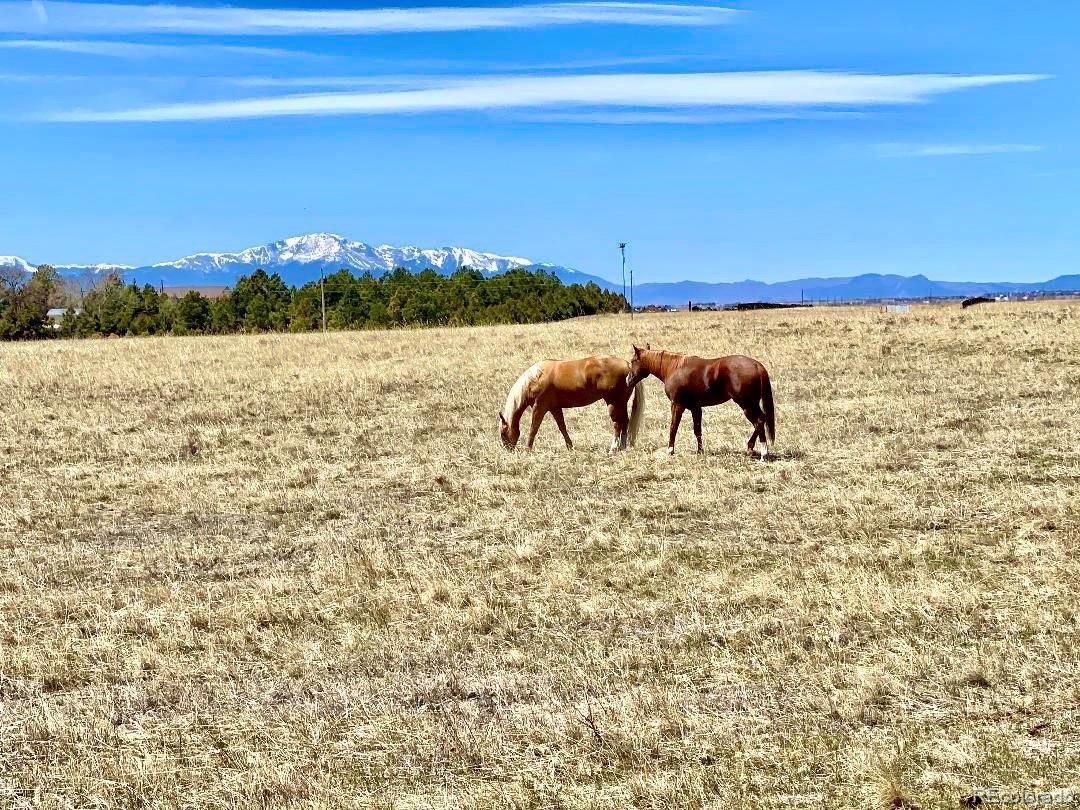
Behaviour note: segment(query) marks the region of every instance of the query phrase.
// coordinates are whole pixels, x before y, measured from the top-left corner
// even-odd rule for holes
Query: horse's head
[[[519,439],[519,430],[515,429],[506,419],[501,411],[499,415],[500,423],[500,437],[504,447],[508,450],[514,450]]]
[[[642,354],[643,350],[639,347],[633,345],[633,356],[630,362],[630,370],[627,376],[626,380],[628,387],[633,387],[648,375],[649,371],[645,368],[642,362]],[[651,346],[647,343],[644,351],[650,351]]]

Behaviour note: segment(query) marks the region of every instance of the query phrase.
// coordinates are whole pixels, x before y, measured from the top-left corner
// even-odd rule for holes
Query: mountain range
[[[197,253],[178,259],[139,267],[109,264],[54,266],[61,275],[70,277],[118,272],[126,281],[168,286],[201,286],[230,285],[240,277],[261,268],[269,273],[277,272],[288,285],[300,285],[319,278],[321,272],[332,273],[344,268],[358,274],[365,272],[380,275],[400,267],[415,273],[429,268],[447,276],[462,267],[470,267],[488,276],[498,275],[514,268],[543,269],[554,273],[566,284],[591,282],[610,288],[611,282],[565,267],[538,263],[524,257],[506,256],[457,247],[425,249],[410,246],[370,245],[325,232],[291,237],[266,245],[249,248],[236,253]],[[20,257],[0,256],[0,266],[9,265],[25,270],[34,268]]]
[[[141,267],[112,264],[56,266],[62,276],[88,279],[114,272],[131,282],[170,286],[226,286],[259,268],[279,274],[288,285],[299,285],[344,268],[356,273],[370,272],[378,276],[400,266],[415,273],[429,268],[446,275],[466,266],[492,277],[514,268],[551,271],[564,283],[594,283],[608,290],[621,290],[621,285],[568,267],[457,247],[427,249],[366,244],[323,232],[293,237],[234,253],[201,253]],[[1065,275],[1040,283],[934,281],[923,275],[910,276],[866,274],[853,277],[806,278],[769,284],[752,280],[716,283],[688,281],[638,284],[633,288],[634,305],[684,306],[689,302],[725,304],[754,301],[775,302],[945,297],[1055,292],[1080,290],[1080,275]],[[16,256],[0,256],[0,266],[11,266],[30,273],[32,264]]]
[[[772,283],[749,280],[737,282],[714,283],[687,281],[634,285],[634,305],[686,306],[688,302],[709,302],[719,304],[750,302],[789,303],[803,301],[848,301],[894,299],[952,298],[982,295],[1004,295],[1043,292],[1063,292],[1080,291],[1080,274],[1060,276],[1045,282],[1027,283],[1001,282],[956,282],[932,280],[923,275],[908,276],[875,274],[871,273],[852,277],[815,277]]]

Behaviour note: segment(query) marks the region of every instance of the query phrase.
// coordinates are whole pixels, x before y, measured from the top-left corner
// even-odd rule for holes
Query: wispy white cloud
[[[0,74],[0,82],[11,83],[66,83],[89,82],[99,82],[105,79],[123,79],[127,77],[109,77],[67,74],[17,73]],[[159,80],[154,77],[138,77],[142,80]],[[175,79],[171,78],[167,81],[175,82]]]
[[[454,80],[437,87],[381,92],[323,93],[175,104],[113,111],[71,111],[51,116],[52,120],[68,121],[129,122],[213,120],[290,116],[415,113],[447,111],[601,107],[624,108],[638,107],[669,110],[717,107],[792,108],[807,107],[855,107],[920,103],[942,93],[1002,84],[1033,81],[1044,77],[1029,74],[958,76],[931,74],[888,75],[795,71],[760,72],[487,77]]]
[[[523,73],[567,71],[574,71],[647,65],[668,65],[692,59],[709,58],[698,55],[668,53],[643,56],[617,56],[535,62],[519,62],[503,60],[489,60],[472,58],[470,54],[456,55],[452,58],[414,58],[399,56],[391,58],[349,54],[349,64],[355,69],[426,72],[433,75]]]
[[[36,74],[0,74],[0,82],[47,82],[70,81],[82,80],[86,77],[58,75]]]
[[[623,125],[648,125],[667,124],[674,125],[746,123],[793,120],[837,120],[866,118],[869,113],[859,111],[815,110],[682,111],[616,111],[576,111],[521,113],[514,115],[517,120],[548,123]]]
[[[413,90],[444,87],[450,82],[464,80],[468,77],[452,74],[384,74],[327,76],[215,75],[187,77],[166,74],[159,75],[140,72],[134,75],[107,75],[98,73],[78,75],[66,74],[0,74],[0,82],[41,82],[74,81],[93,82],[110,81],[131,83],[184,83],[188,85],[197,84],[209,86],[223,85],[235,87],[274,90],[360,89],[365,88],[386,90],[390,89]],[[508,67],[506,72],[512,72],[515,68]],[[542,120],[539,113],[534,120]],[[552,114],[551,120],[555,120],[556,114]]]
[[[465,75],[461,69],[463,64],[439,63],[441,68],[458,68],[456,72],[413,74],[392,73],[383,74],[320,76],[242,76],[221,78],[222,82],[244,87],[331,89],[371,87],[397,87],[401,89],[417,89],[439,87],[455,82],[475,80],[476,73]],[[521,63],[488,64],[483,69],[483,74],[493,78],[503,74],[525,74],[568,71],[584,68],[602,68],[673,61],[679,57],[659,56],[654,58],[644,57],[585,60],[577,62],[525,64]],[[407,69],[412,63],[408,60],[398,60],[394,66]]]
[[[1020,153],[1029,153],[1043,151],[1046,147],[1036,144],[940,144],[922,145],[886,144],[881,148],[886,155],[897,157],[934,157]]]
[[[24,0],[3,0],[0,4],[0,31],[20,33],[34,32],[115,34],[119,32],[218,35],[350,34],[370,34],[545,27],[578,24],[705,26],[731,22],[741,12],[715,5],[650,2],[567,2],[485,7],[452,7],[349,9],[292,9],[119,4],[107,3],[56,2],[27,4]],[[38,14],[37,7],[47,8],[47,19]]]
[[[413,90],[422,88],[443,86],[447,82],[447,77],[408,75],[379,74],[367,76],[294,76],[288,77],[256,76],[219,77],[216,81],[239,87],[262,88],[286,88],[290,89],[307,88],[393,88]]]
[[[596,58],[532,64],[520,63],[488,63],[485,69],[502,72],[519,72],[573,70],[582,70],[650,65],[671,64],[693,58],[687,55],[677,54],[658,54],[649,56]]]
[[[302,52],[284,49],[249,46],[210,44],[177,45],[137,43],[105,40],[18,39],[14,40],[0,40],[0,49],[9,49],[62,52],[97,56],[138,59],[143,58],[189,56],[199,56],[207,54],[226,54],[230,53],[253,56],[286,57],[306,55]]]

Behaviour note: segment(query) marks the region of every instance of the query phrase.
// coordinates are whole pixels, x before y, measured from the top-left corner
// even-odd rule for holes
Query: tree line
[[[554,321],[584,315],[624,311],[625,299],[592,283],[565,285],[551,272],[517,269],[491,277],[466,267],[446,277],[428,269],[416,275],[402,268],[378,277],[368,273],[357,276],[343,269],[325,278],[290,288],[277,273],[269,274],[260,269],[240,279],[221,296],[212,299],[193,289],[178,297],[148,284],[126,283],[115,273],[98,280],[88,292],[77,291],[50,266],[44,265],[29,275],[12,268],[0,269],[0,339],[30,339],[57,336],[77,337],[173,334],[184,335],[279,331],[305,332],[322,328],[324,294],[328,329],[379,329],[409,326],[474,325]],[[66,314],[56,323],[47,316],[49,308],[67,308]]]

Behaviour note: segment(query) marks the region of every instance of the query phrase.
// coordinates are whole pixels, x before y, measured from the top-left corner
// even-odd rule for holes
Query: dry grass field
[[[0,807],[778,807],[953,807],[976,786],[1080,790],[1080,448],[1080,304],[1048,303],[914,309],[904,316],[857,308],[610,317],[528,327],[240,337],[61,341],[0,347]],[[497,439],[497,413],[516,376],[537,358],[629,353],[631,340],[708,356],[744,352],[764,361],[776,386],[778,457],[766,464],[745,456],[749,425],[732,404],[705,410],[706,456],[696,456],[688,417],[674,458],[665,455],[668,405],[658,381],[649,379],[646,422],[637,448],[611,458],[605,408],[568,411],[573,453],[548,419],[533,452],[504,453]]]

